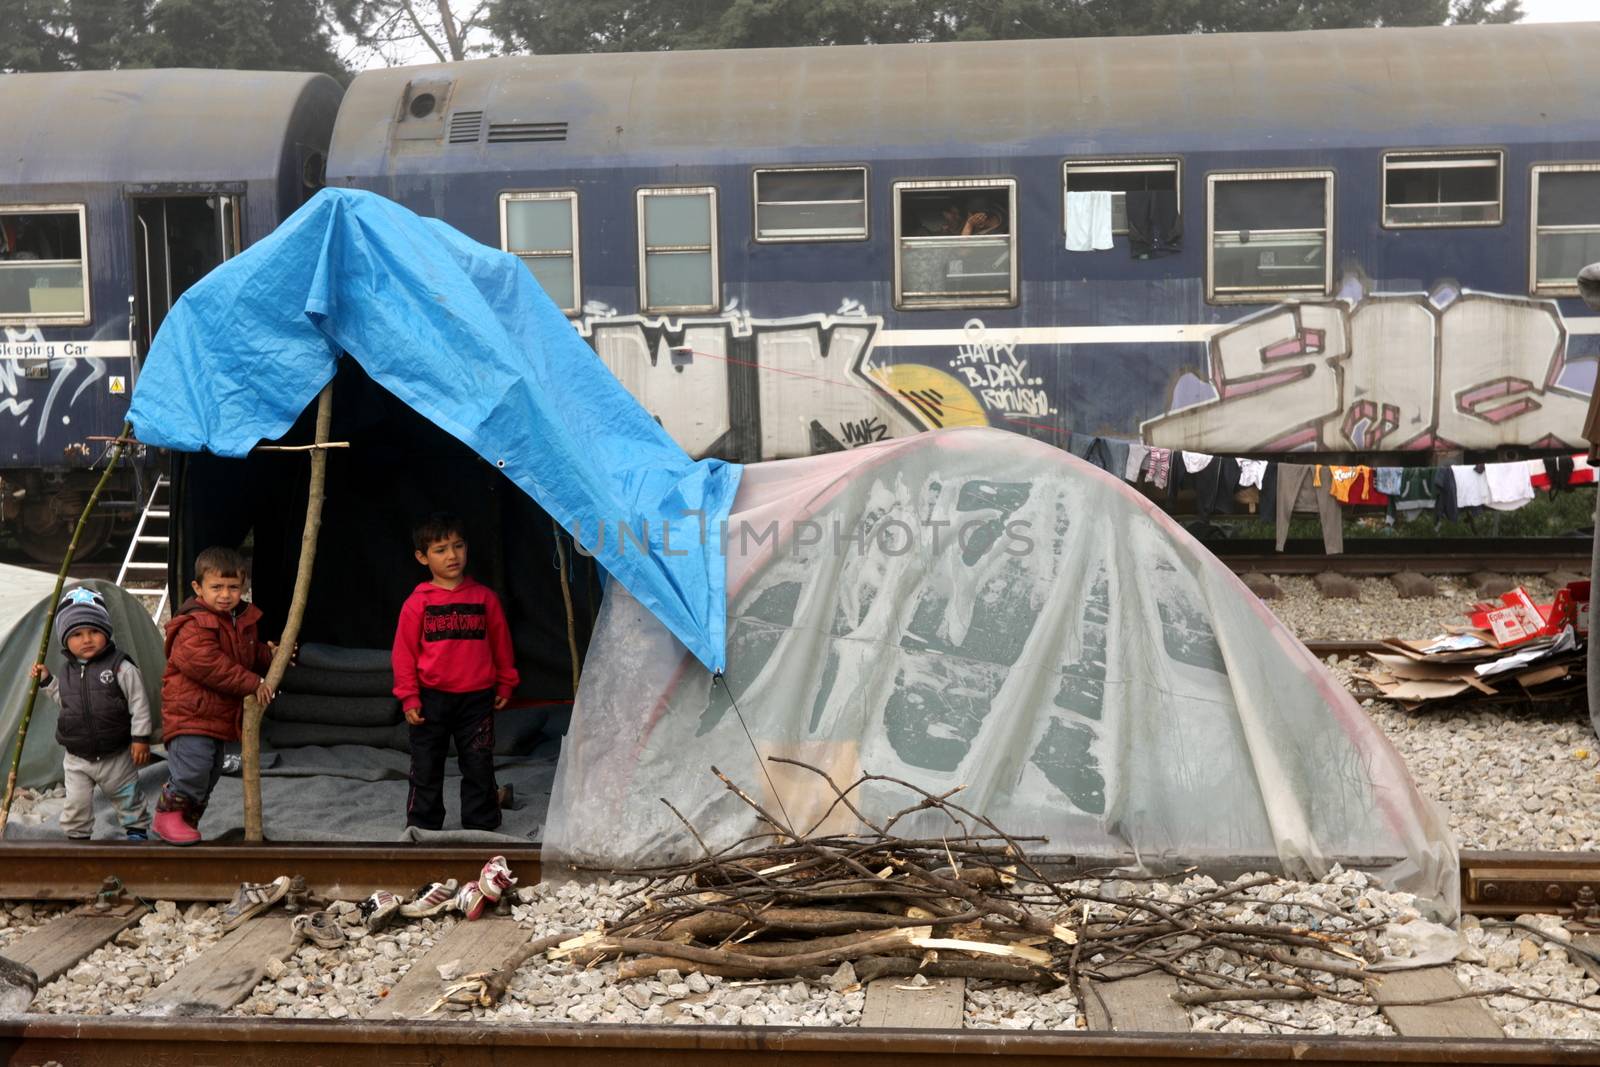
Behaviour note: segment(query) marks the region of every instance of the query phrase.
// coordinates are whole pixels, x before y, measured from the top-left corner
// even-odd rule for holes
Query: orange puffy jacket
[[[236,617],[222,614],[191,597],[167,624],[165,635],[166,664],[162,682],[162,731],[164,743],[177,735],[201,735],[225,741],[239,740],[244,698],[259,686],[271,660],[267,648],[258,638],[257,625],[263,613],[251,603]]]

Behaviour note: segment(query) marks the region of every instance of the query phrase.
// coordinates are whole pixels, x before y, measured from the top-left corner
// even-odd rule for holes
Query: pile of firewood
[[[1013,836],[953,800],[959,789],[937,796],[901,780],[868,774],[843,788],[823,771],[800,762],[771,758],[810,771],[866,829],[855,835],[819,836],[791,827],[714,768],[726,787],[757,812],[769,830],[729,848],[713,851],[688,823],[704,854],[698,861],[607,873],[644,880],[630,908],[618,920],[549,947],[548,958],[583,964],[619,957],[621,978],[643,977],[667,969],[733,978],[824,978],[848,961],[862,983],[883,976],[968,977],[1054,985],[1166,971],[1210,989],[1221,1000],[1238,979],[1211,972],[1186,957],[1220,946],[1234,959],[1259,964],[1246,996],[1267,992],[1266,1000],[1315,995],[1318,977],[1328,981],[1362,976],[1364,928],[1325,933],[1298,926],[1225,919],[1224,907],[1246,903],[1249,889],[1278,880],[1261,876],[1176,905],[1145,897],[1100,895],[1049,877],[1023,848],[1043,839]],[[874,822],[863,815],[854,799],[868,782],[898,786],[918,799],[885,821]],[[908,816],[931,809],[944,813],[952,832],[935,839],[898,837],[894,829]]]

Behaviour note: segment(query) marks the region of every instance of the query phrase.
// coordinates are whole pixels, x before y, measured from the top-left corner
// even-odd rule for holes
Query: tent
[[[0,699],[0,756],[9,761],[26,702],[27,674],[35,659],[49,609],[56,576],[0,563],[0,677],[7,680]],[[157,726],[159,730],[160,680],[165,662],[162,637],[141,601],[107,580],[69,581],[66,590],[81,584],[98,591],[105,599],[117,643],[141,668]],[[62,748],[53,740],[59,711],[54,702],[42,694],[37,699],[19,769],[19,785],[35,789],[61,783]],[[45,663],[53,673],[64,669],[64,656],[53,640]],[[0,768],[0,783],[5,772]]]
[[[728,669],[720,682],[695,669],[683,646],[622,589],[608,590],[557,774],[545,846],[549,863],[640,865],[694,857],[702,847],[659,798],[668,799],[715,849],[766,829],[710,772],[714,765],[796,828],[852,833],[860,825],[808,771],[763,760],[780,755],[825,770],[843,787],[865,772],[912,781],[935,794],[961,785],[960,801],[1012,833],[1049,837],[1035,852],[1165,874],[1199,862],[1320,877],[1336,862],[1365,866],[1452,914],[1458,897],[1456,852],[1442,814],[1417,791],[1399,755],[1345,691],[1232,573],[1164,514],[1121,481],[1058,449],[996,430],[955,428],[823,456],[749,466],[724,534],[730,586]],[[905,789],[876,781],[859,796],[864,816],[875,821],[916,802]],[[921,811],[896,827],[907,838],[936,838],[951,828],[936,811]]]

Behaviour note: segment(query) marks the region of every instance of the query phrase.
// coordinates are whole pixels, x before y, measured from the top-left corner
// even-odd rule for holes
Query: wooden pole
[[[563,532],[558,524],[552,518],[560,572],[560,581],[566,613],[566,621],[571,667],[573,697],[576,698],[581,674],[581,664],[576,640],[574,608],[568,573],[568,557]]]
[[[133,430],[131,422],[125,422],[111,449],[105,469],[90,495],[77,523],[58,572],[35,663],[42,664],[47,656],[54,620],[64,584],[82,534],[104,488],[121,459]],[[39,690],[38,677],[30,677],[29,688],[6,781],[3,798],[0,802],[0,839],[4,838],[15,789],[24,744]]]
[[[265,682],[276,692],[293,655],[308,599],[320,527],[326,477],[327,447],[314,447],[310,450],[311,462],[306,516],[292,597],[278,647],[269,667]],[[260,773],[260,731],[265,708],[252,694],[245,699],[241,738],[241,751],[246,841],[263,842],[263,830]],[[314,439],[315,446],[326,446],[331,429],[333,384],[331,380],[318,395]]]

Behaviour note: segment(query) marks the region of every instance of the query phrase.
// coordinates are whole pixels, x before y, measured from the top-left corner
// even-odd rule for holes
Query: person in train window
[[[1006,219],[1004,211],[990,199],[980,196],[975,196],[968,199],[965,206],[964,216],[959,233],[964,236],[973,236],[993,234],[1004,234]]]

